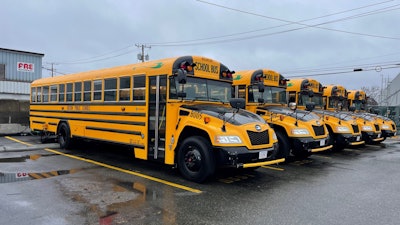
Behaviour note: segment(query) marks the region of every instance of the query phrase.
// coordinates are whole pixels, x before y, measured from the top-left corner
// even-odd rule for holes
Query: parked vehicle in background
[[[385,140],[386,138],[396,136],[397,134],[397,129],[396,125],[394,121],[387,117],[376,115],[374,111],[371,112],[372,109],[368,109],[367,101],[367,97],[365,92],[361,90],[350,90],[348,100],[348,106],[354,106],[356,114],[362,118],[366,118],[368,120],[374,119],[374,126],[379,126],[375,128],[381,130],[382,136],[377,140],[373,140],[369,142],[373,143],[379,143]]]
[[[293,156],[304,158],[309,156],[313,153],[331,149],[333,147],[329,143],[328,131],[323,121],[316,114],[304,110],[298,109],[294,103],[290,103],[290,108],[288,105],[286,90],[287,80],[276,71],[265,69],[252,70],[240,71],[234,75],[233,84],[235,88],[235,97],[246,99],[246,109],[260,115],[275,131],[278,138],[279,146],[278,157],[283,157],[287,159]]]

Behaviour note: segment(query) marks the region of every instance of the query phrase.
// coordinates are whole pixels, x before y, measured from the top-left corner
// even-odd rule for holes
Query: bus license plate
[[[259,159],[264,159],[268,157],[268,151],[263,151],[259,152]]]
[[[379,133],[378,136],[379,139],[381,137],[381,133]]]
[[[320,141],[320,146],[324,146],[326,144],[326,140],[324,139]]]
[[[362,137],[358,136],[356,137],[356,141],[360,141],[360,138]]]

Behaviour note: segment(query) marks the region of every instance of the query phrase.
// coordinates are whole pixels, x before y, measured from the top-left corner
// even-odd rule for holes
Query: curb
[[[5,152],[14,152],[29,151],[38,150],[48,148],[59,148],[59,144],[55,143],[53,144],[44,144],[28,146],[13,147],[9,147],[5,146],[0,147],[0,153]]]

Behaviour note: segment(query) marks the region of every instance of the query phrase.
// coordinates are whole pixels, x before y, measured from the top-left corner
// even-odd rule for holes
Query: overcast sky
[[[136,55],[141,51],[135,44],[146,44],[145,52],[151,60],[186,55],[199,55],[216,59],[235,71],[250,69],[269,68],[277,71],[286,77],[311,77],[318,80],[323,84],[342,84],[348,89],[358,89],[364,86],[379,86],[400,74],[400,1],[370,0],[338,0],[334,1],[314,0],[206,0],[66,0],[1,0],[0,13],[0,48],[4,48],[44,53],[43,66],[51,69],[52,62],[57,75],[139,62]],[[356,68],[362,68],[363,72],[350,72]],[[50,72],[44,69],[43,76],[50,76]]]

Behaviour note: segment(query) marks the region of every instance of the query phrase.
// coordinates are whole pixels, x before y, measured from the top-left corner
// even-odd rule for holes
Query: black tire
[[[276,134],[278,141],[279,146],[278,149],[276,156],[277,159],[284,158],[287,160],[291,159],[290,158],[290,154],[291,150],[290,143],[288,136],[284,133],[282,131],[276,130]]]
[[[203,182],[212,175],[214,174],[216,165],[215,164],[215,160],[210,143],[204,138],[200,136],[192,136],[194,137],[189,137],[183,141],[178,151],[177,160],[178,167],[183,177],[191,181],[197,182],[199,183]]]
[[[61,123],[58,129],[58,133],[57,131],[58,136],[58,140],[61,149],[68,149],[71,147],[72,143],[72,141],[70,129],[67,123]]]

